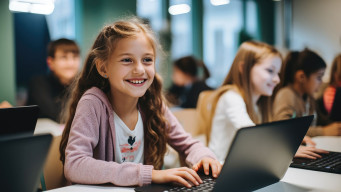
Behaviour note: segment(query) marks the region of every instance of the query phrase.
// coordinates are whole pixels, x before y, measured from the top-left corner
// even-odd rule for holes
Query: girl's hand
[[[318,154],[321,153],[326,154],[330,152],[320,149],[318,149],[314,147],[303,146],[301,145],[295,155],[296,158],[305,158],[312,159],[321,158],[321,155]]]
[[[210,166],[212,171],[212,176],[216,178],[219,175],[222,168],[222,164],[218,161],[214,159],[207,157],[203,157],[205,158],[201,159],[199,163],[195,164],[192,168],[193,170],[197,171],[201,169],[203,169],[205,174],[208,175],[209,175]]]
[[[182,168],[178,168],[163,170],[153,170],[152,173],[152,182],[155,183],[167,183],[174,182],[185,186],[189,188],[192,186],[190,182],[195,185],[200,185],[198,184],[203,182],[202,181],[197,173],[193,170],[189,168],[185,167],[180,167]]]
[[[306,144],[308,146],[312,146],[312,147],[316,146],[316,143],[310,138],[312,137],[306,136],[305,136],[302,142],[302,144]]]

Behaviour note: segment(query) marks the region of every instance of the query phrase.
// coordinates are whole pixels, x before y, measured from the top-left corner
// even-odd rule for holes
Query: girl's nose
[[[276,75],[275,75],[273,80],[277,85],[280,81],[280,78],[278,74]]]
[[[133,71],[133,73],[140,74],[145,72],[145,70],[143,64],[141,62],[137,62],[135,65],[135,67]]]

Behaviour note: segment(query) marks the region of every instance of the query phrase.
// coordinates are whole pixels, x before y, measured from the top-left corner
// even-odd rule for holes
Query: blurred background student
[[[173,67],[172,81],[172,85],[169,89],[166,95],[167,100],[174,106],[178,106],[182,108],[196,108],[197,101],[200,93],[205,90],[211,90],[212,88],[208,86],[205,82],[206,79],[209,78],[210,74],[204,63],[202,61],[198,60],[192,56],[187,56],[179,59],[174,62]]]
[[[336,136],[341,134],[341,123],[332,123],[326,126],[316,126],[316,110],[315,101],[313,94],[319,90],[326,67],[325,61],[317,54],[309,49],[306,49],[300,52],[293,52],[289,53],[285,60],[283,67],[283,77],[282,88],[280,88],[274,99],[274,120],[279,120],[310,115],[315,115],[315,118],[307,133],[308,136],[329,135]]]
[[[327,86],[323,91],[323,93],[321,97],[317,99],[317,110],[319,117],[319,123],[324,125],[334,121],[340,121],[341,119],[341,118],[340,114],[332,114],[332,109],[334,108],[335,112],[339,106],[336,106],[337,102],[341,103],[341,97],[337,97],[336,94],[337,92],[341,92],[341,54],[338,54],[333,60],[330,72],[330,80]],[[333,117],[337,115],[340,117]],[[336,105],[333,104],[335,103]]]
[[[2,101],[0,104],[0,108],[9,108],[13,106],[8,102],[6,101]]]
[[[67,95],[67,89],[77,74],[79,70],[80,64],[80,51],[78,45],[72,40],[62,38],[57,40],[56,40],[49,43],[47,53],[48,51],[47,63],[50,70],[48,74],[40,76],[33,77],[29,83],[28,92],[28,96],[27,105],[38,105],[40,109],[40,118],[49,118],[59,123],[60,119],[59,118],[63,103],[63,101]]]
[[[213,116],[207,121],[212,123],[212,128],[209,137],[209,147],[216,155],[219,161],[224,161],[237,130],[245,127],[272,121],[272,95],[275,88],[280,81],[279,74],[282,63],[282,58],[280,53],[272,46],[265,43],[253,41],[247,41],[242,43],[235,57],[230,70],[222,85],[217,91],[216,98],[212,104]],[[316,153],[324,153],[325,151],[312,147],[300,146],[294,157],[314,158],[322,157]],[[304,140],[304,142],[309,142],[309,140]]]

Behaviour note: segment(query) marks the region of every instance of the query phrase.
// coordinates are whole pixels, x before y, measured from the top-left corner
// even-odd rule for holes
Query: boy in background
[[[80,52],[79,48],[76,43],[72,40],[63,38],[50,42],[48,46],[48,52],[47,63],[50,70],[48,74],[40,76],[34,77],[30,82],[28,89],[28,96],[27,105],[38,105],[40,108],[40,118],[49,118],[57,122],[60,122],[60,118],[59,118],[63,103],[67,94],[67,89],[74,79],[77,74],[79,70],[80,62]]]

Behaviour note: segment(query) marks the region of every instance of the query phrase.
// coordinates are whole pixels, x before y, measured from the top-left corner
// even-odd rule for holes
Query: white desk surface
[[[314,171],[307,170],[294,168],[289,168],[286,173],[284,177],[281,181],[261,189],[257,190],[257,192],[307,192],[305,191],[314,192],[321,191],[325,192],[330,191],[341,191],[341,174],[336,174]],[[116,187],[108,185],[106,186],[84,185],[73,185],[48,191],[51,192],[103,192],[107,191],[116,192],[130,192],[134,191],[134,188],[124,187]],[[341,152],[341,137],[332,137],[323,136],[312,138],[317,143],[317,147],[328,150],[333,151],[337,151]]]
[[[62,134],[63,129],[64,125],[58,123],[50,119],[46,118],[39,118],[37,121],[37,122],[34,133],[35,135],[38,134],[42,134],[49,133],[53,135],[54,136],[58,136]]]

